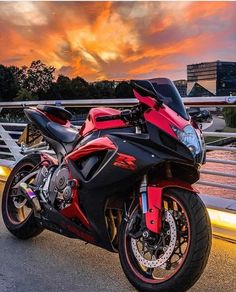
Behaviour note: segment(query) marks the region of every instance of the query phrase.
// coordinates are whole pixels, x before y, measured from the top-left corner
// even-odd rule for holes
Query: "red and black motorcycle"
[[[71,238],[78,238],[119,254],[122,267],[129,281],[140,291],[186,291],[198,280],[207,262],[211,245],[211,229],[207,211],[192,184],[199,180],[199,169],[205,158],[204,140],[194,117],[190,119],[183,105],[181,98],[172,82],[165,78],[132,81],[127,84],[140,103],[130,109],[121,111],[109,108],[97,108],[91,109],[85,122],[79,132],[70,125],[71,114],[62,108],[49,106],[39,106],[35,109],[27,107],[24,111],[31,124],[40,131],[46,142],[56,154],[51,156],[48,150],[44,150],[42,141],[39,145],[23,149],[25,157],[16,164],[7,181],[3,195],[2,206],[3,219],[8,230],[18,238],[25,239],[38,235],[45,228]]]

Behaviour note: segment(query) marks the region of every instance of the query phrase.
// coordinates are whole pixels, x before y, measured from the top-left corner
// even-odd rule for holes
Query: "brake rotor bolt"
[[[143,233],[143,237],[146,238],[148,238],[149,234],[149,232],[148,231],[144,231]]]

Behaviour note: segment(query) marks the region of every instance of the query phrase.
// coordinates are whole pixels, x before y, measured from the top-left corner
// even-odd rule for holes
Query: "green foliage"
[[[25,88],[21,88],[18,92],[16,98],[13,99],[16,101],[24,101],[37,100],[38,98],[38,96],[36,94],[34,95],[26,89]]]
[[[236,127],[236,107],[232,108],[224,108],[223,113],[225,120],[227,126],[230,127]]]

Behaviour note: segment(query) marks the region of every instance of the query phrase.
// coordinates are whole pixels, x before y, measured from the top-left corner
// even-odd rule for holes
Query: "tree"
[[[17,82],[17,81],[14,75],[10,69],[10,68],[3,66],[5,65],[0,65],[0,100],[5,101],[11,101],[16,95],[19,88]]]
[[[58,95],[62,100],[65,99],[72,99],[73,94],[72,85],[71,79],[68,77],[63,75],[59,75],[56,82],[56,90]]]
[[[34,97],[27,89],[23,88],[21,88],[18,92],[16,98],[13,100],[18,101],[24,101],[37,100],[38,98],[38,97],[35,93]]]
[[[34,93],[38,93],[39,96],[45,93],[49,90],[52,85],[54,77],[55,68],[51,66],[47,66],[39,60],[32,62],[29,68],[25,67],[22,68],[23,71],[21,76],[23,80],[22,85],[22,87],[28,90],[29,92]]]
[[[115,81],[102,80],[104,81],[100,81],[93,83],[95,89],[97,90],[98,94],[98,98],[114,98],[115,96]]]
[[[13,75],[17,84],[18,88],[20,89],[23,85],[23,83],[25,79],[25,71],[27,67],[25,66],[24,66],[21,68],[19,68],[15,66],[11,66],[9,67],[8,67],[10,71]]]
[[[117,85],[116,89],[115,90],[115,94],[116,98],[135,98],[135,96],[134,96],[132,88],[127,82],[123,81]]]
[[[73,78],[71,81],[72,94],[73,94],[72,98],[75,99],[85,99],[89,97],[89,85],[87,81],[86,81],[82,78],[78,76],[78,77]]]

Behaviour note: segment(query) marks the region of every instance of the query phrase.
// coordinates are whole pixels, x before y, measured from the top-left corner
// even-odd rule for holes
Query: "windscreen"
[[[142,96],[150,96],[155,98],[161,101],[177,113],[184,118],[184,119],[189,120],[189,116],[186,112],[182,99],[178,91],[172,81],[166,78],[155,78],[157,79],[141,80],[131,80],[131,83],[134,83],[133,88],[139,92]]]
[[[172,81],[166,78],[158,78],[154,79],[149,80],[153,86],[155,90],[160,97],[164,104],[165,104],[185,119],[189,121],[189,117],[186,111],[180,95],[178,91]]]

